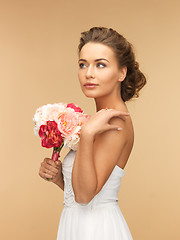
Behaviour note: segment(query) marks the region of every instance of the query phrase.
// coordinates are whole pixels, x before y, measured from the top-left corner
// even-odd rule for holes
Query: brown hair
[[[127,67],[127,73],[125,78],[121,83],[121,95],[122,99],[124,102],[129,100],[134,97],[139,97],[139,93],[138,93],[143,87],[146,83],[146,78],[143,73],[139,70],[139,63],[135,61],[135,55],[133,51],[133,45],[127,41],[124,37],[117,32],[111,28],[99,27],[93,27],[88,31],[82,32],[81,35],[80,42],[78,46],[78,49],[79,53],[84,45],[89,42],[101,43],[110,47],[114,52],[118,62],[118,65],[120,68]]]

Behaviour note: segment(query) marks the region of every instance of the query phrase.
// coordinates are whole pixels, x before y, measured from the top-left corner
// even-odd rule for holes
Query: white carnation
[[[64,140],[64,147],[68,147],[73,150],[77,150],[80,137],[78,134],[73,134],[69,136],[67,136]]]

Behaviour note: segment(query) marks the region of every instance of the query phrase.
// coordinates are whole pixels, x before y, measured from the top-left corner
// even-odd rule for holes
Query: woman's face
[[[127,72],[123,69],[120,70],[118,66],[117,60],[113,51],[111,48],[103,44],[99,43],[89,42],[83,46],[80,52],[79,59],[79,65],[78,76],[83,93],[88,97],[96,98],[108,95],[114,92],[119,92],[120,85],[120,81],[124,80],[126,73]],[[94,87],[89,87],[84,85],[88,83],[98,84]]]

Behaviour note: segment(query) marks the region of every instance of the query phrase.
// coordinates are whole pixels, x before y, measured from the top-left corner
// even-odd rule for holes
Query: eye
[[[97,66],[100,66],[101,65],[100,69],[101,68],[102,68],[106,66],[104,63],[98,63]]]
[[[84,68],[85,64],[81,63],[79,65],[80,68]]]

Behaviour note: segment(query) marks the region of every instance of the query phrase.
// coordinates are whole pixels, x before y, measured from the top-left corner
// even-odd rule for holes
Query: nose
[[[95,76],[94,77],[94,72],[92,66],[89,66],[86,73],[86,78],[92,78],[90,77],[94,78]]]

